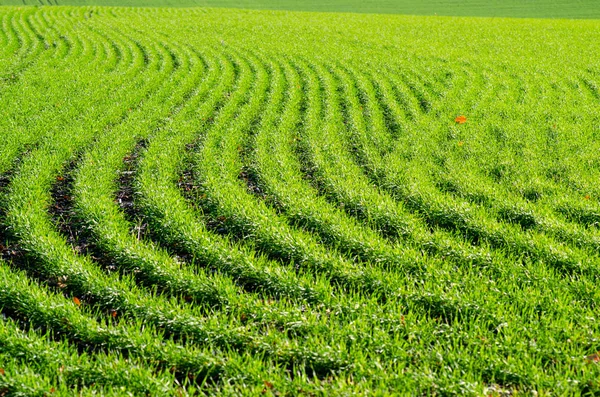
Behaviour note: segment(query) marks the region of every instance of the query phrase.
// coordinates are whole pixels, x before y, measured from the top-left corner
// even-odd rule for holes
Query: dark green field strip
[[[524,2],[515,0],[502,1],[496,0],[485,2],[474,0],[427,0],[415,2],[406,0],[362,1],[355,0],[343,2],[339,0],[324,2],[314,0],[299,2],[290,1],[256,0],[235,1],[230,0],[95,0],[1,0],[0,5],[19,6],[25,5],[34,6],[97,6],[140,7],[219,7],[276,10],[285,10],[333,12],[426,15],[442,15],[496,17],[555,18],[600,18],[600,10],[596,2],[592,0],[569,1],[561,0],[541,0]]]

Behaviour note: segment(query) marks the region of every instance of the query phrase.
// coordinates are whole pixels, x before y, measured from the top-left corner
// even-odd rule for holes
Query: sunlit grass
[[[213,395],[423,394],[592,394],[598,392],[598,316],[600,248],[599,72],[600,25],[596,21],[509,19],[275,12],[219,9],[64,7],[0,7],[0,395],[88,394]]]

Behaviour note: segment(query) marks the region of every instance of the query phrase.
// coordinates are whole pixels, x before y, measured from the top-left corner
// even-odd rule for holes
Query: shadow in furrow
[[[138,141],[134,149],[123,160],[124,167],[120,172],[120,176],[118,182],[118,188],[116,196],[116,202],[122,210],[126,219],[132,226],[132,230],[139,240],[146,238],[148,226],[141,215],[137,212],[134,206],[135,199],[134,197],[135,193],[134,188],[135,174],[140,157],[142,151],[146,149],[148,145],[148,139],[143,139]]]

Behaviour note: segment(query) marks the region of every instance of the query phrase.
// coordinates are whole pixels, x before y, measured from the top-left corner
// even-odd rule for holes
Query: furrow
[[[12,132],[7,134],[0,134],[0,173],[4,173],[11,165],[16,155],[26,148],[61,129],[66,122],[75,122],[82,117],[81,107],[90,100],[88,94],[84,94],[85,85],[70,78],[68,74],[54,77],[50,84],[40,84],[47,79],[39,70],[46,67],[56,71],[66,60],[62,57],[47,62],[41,62],[23,77],[28,81],[28,89],[24,90],[22,86],[7,88],[1,98],[5,116],[0,121],[0,129]],[[91,67],[98,61],[93,59],[86,59]],[[55,95],[64,88],[64,95]],[[80,100],[73,100],[74,96]]]
[[[376,184],[394,196],[397,200],[405,203],[408,208],[422,216],[430,225],[459,232],[468,240],[475,244],[485,241],[495,248],[511,249],[520,255],[525,255],[537,260],[541,260],[561,271],[568,273],[586,273],[593,277],[595,272],[586,255],[573,248],[568,247],[543,235],[526,232],[511,224],[490,219],[489,214],[483,209],[455,199],[448,195],[442,193],[429,182],[429,177],[421,170],[415,173],[415,168],[407,169],[402,159],[392,153],[384,158],[378,158],[376,150],[359,134],[355,134],[357,140],[362,146],[362,150],[369,153],[369,163],[364,165]],[[372,107],[376,108],[375,98],[371,97]]]
[[[163,243],[193,256],[198,263],[233,277],[240,286],[252,291],[260,291],[276,296],[285,296],[291,298],[305,298],[311,301],[324,299],[315,293],[319,289],[304,283],[298,283],[297,277],[292,273],[271,265],[263,258],[254,254],[249,250],[231,244],[225,239],[210,233],[195,210],[188,205],[177,188],[184,161],[182,154],[188,145],[194,144],[198,137],[206,128],[224,118],[222,115],[236,110],[236,103],[232,100],[240,101],[239,96],[244,94],[250,83],[247,69],[244,69],[243,80],[235,81],[235,68],[240,68],[240,60],[236,60],[237,67],[227,59],[222,67],[223,78],[204,103],[192,112],[189,111],[154,137],[150,145],[141,159],[136,189],[140,194],[137,204],[146,217],[152,231],[160,232],[159,237]],[[229,94],[234,84],[239,88]]]
[[[511,267],[515,268],[515,264],[508,266],[508,263],[512,262],[516,262],[517,268],[519,262],[523,261],[523,258],[515,257],[513,255],[509,249],[499,251],[497,250],[491,252],[484,246],[477,251],[483,253],[494,261],[497,265],[494,269],[498,269],[502,268],[507,269]],[[362,83],[363,89],[370,93],[370,98],[376,98],[372,91],[373,87],[369,85],[367,80],[363,80]],[[552,257],[550,258],[556,261],[564,260],[564,257],[557,256],[559,257]],[[381,123],[383,122],[379,121],[379,125],[373,128],[376,130],[382,128]],[[376,108],[369,111],[372,114],[376,114]],[[388,100],[389,100],[389,95],[382,96]],[[394,104],[387,103],[392,108]],[[591,273],[591,280],[593,280],[593,273]],[[435,251],[441,253],[436,247]],[[456,243],[450,245],[456,247]],[[346,96],[351,98],[351,95]],[[428,246],[432,249],[431,245]]]
[[[435,170],[436,176],[434,181],[444,192],[465,200],[474,205],[485,209],[492,218],[514,224],[523,229],[545,234],[569,246],[581,248],[591,256],[597,255],[600,244],[600,239],[594,231],[557,217],[553,212],[555,205],[540,197],[534,200],[526,200],[508,188],[509,184],[505,184],[486,175],[489,165],[477,159],[490,158],[489,142],[478,142],[470,139],[467,143],[474,153],[469,156],[462,155],[453,149],[444,152],[445,163],[443,169]],[[549,84],[540,81],[537,85],[543,87],[546,92],[551,92],[544,96],[559,108],[566,102],[573,103],[574,99],[568,96],[566,88],[560,91],[556,83]],[[548,152],[557,153],[564,152],[559,147],[558,132],[554,127],[563,123],[559,114],[555,119],[549,121],[555,125],[549,127],[546,143],[534,143],[535,146],[546,146]],[[500,90],[493,90],[494,94],[485,99],[485,108],[491,108]],[[503,76],[498,72],[494,74],[499,81],[504,81]],[[562,197],[566,201],[578,201],[573,197]],[[505,98],[501,101],[511,107],[509,99]],[[580,195],[579,201],[585,201]]]
[[[505,257],[496,252],[491,255],[489,251],[484,248],[480,250],[476,250],[463,244],[464,251],[458,250],[462,246],[456,244],[461,241],[439,233],[434,233],[433,238],[429,237],[421,243],[429,250],[438,255],[446,257],[446,259],[454,257],[462,264],[461,269],[463,266],[467,272],[470,266],[465,266],[465,264],[473,263],[476,267],[470,271],[480,272],[486,270],[486,266],[478,264],[487,260],[494,264],[491,274],[496,278],[501,277],[502,283],[510,283],[511,276],[504,279],[500,276],[512,274],[521,274],[524,270],[520,262],[509,256]],[[587,283],[583,283],[579,286],[572,286],[564,285],[572,296],[577,298],[580,304],[584,307],[588,306],[590,301],[584,298],[576,291],[581,287]],[[329,152],[327,153],[332,153],[332,146],[328,141],[324,141],[325,135],[319,133],[318,138],[323,145],[327,145]],[[354,190],[362,193],[368,191],[369,185],[365,183],[364,187]],[[550,284],[554,286],[557,280],[556,275],[552,274]],[[535,272],[543,274],[547,272],[542,268],[535,268]],[[352,181],[356,180],[348,179],[345,186],[352,186]],[[320,128],[315,128],[315,131],[329,131],[328,129]],[[338,171],[343,168],[339,166],[330,169]],[[476,288],[473,292],[473,296],[477,296]],[[534,268],[524,271],[527,273]],[[520,299],[525,299],[522,295]],[[543,288],[540,283],[540,288]]]
[[[286,73],[289,77],[288,98],[289,103],[277,121],[280,110],[273,110],[267,113],[268,119],[264,116],[259,131],[253,139],[253,153],[247,166],[252,184],[251,186],[260,197],[286,215],[290,222],[318,235],[324,243],[363,261],[392,270],[419,271],[418,266],[425,266],[421,253],[389,244],[372,231],[361,226],[350,218],[340,209],[333,206],[316,192],[310,184],[302,178],[302,167],[295,157],[295,142],[299,139],[296,132],[300,125],[311,124],[301,112],[303,106],[310,107],[313,101],[307,101],[301,88],[305,85],[296,69],[288,70],[294,66],[286,64]],[[308,78],[306,68],[302,68],[303,79]],[[304,111],[311,113],[310,109]]]
[[[211,378],[215,380],[227,369],[225,355],[195,348],[190,346],[183,347],[157,337],[157,333],[150,328],[141,324],[119,323],[115,326],[97,323],[83,313],[77,304],[62,297],[51,294],[26,279],[23,274],[10,269],[6,265],[0,264],[0,306],[4,314],[19,321],[26,320],[34,328],[50,331],[67,339],[69,343],[83,350],[117,353],[150,361],[161,370],[171,370],[179,377],[193,374],[195,380],[201,382]]]
[[[126,282],[114,277],[109,281],[98,272],[88,258],[75,255],[65,243],[64,239],[53,230],[45,212],[45,205],[49,200],[46,188],[54,174],[78,146],[82,146],[94,136],[89,134],[82,134],[80,129],[74,129],[70,140],[65,140],[65,132],[54,141],[50,140],[45,143],[44,147],[32,153],[19,168],[17,175],[12,179],[6,214],[7,222],[12,227],[12,233],[21,246],[36,263],[44,265],[35,271],[53,282],[58,288],[66,290],[85,301],[100,301],[100,306],[113,308],[113,313],[124,312],[133,312],[182,335],[191,333],[204,340],[207,331],[198,325],[198,318],[187,316],[180,317],[168,309],[175,307],[167,301],[156,301],[157,298],[146,297],[142,294],[126,293],[134,288],[127,286]],[[277,351],[285,362],[301,363],[305,357],[318,369],[320,356],[313,353],[309,356],[301,350],[298,354],[293,348],[289,350]],[[239,330],[228,334],[214,330],[217,342],[224,338],[223,343],[236,345]],[[149,88],[135,93],[128,101],[138,101],[149,93]],[[36,196],[35,207],[32,209],[27,197]],[[16,303],[14,299],[7,297],[3,303]],[[149,71],[153,70],[150,56]],[[331,359],[327,358],[327,366],[331,365]],[[262,344],[258,340],[259,346],[270,346]],[[170,73],[167,67],[164,73]],[[157,76],[157,81],[163,80]]]
[[[31,330],[23,331],[15,321],[5,318],[0,324],[0,359],[4,373],[0,378],[0,391],[3,388],[15,390],[18,386],[15,377],[25,373],[36,374],[47,379],[49,384],[55,385],[59,384],[64,387],[64,392],[73,391],[98,383],[108,387],[119,387],[130,392],[155,395],[172,392],[173,374],[153,368],[139,360],[128,360],[116,354],[93,354],[81,353],[72,345],[63,341],[55,341],[51,333],[44,334]],[[14,372],[6,366],[11,360],[15,368]],[[49,386],[43,391],[50,392]],[[23,383],[31,385],[30,380]]]
[[[209,130],[195,161],[195,179],[199,185],[197,196],[200,203],[215,224],[214,228],[221,228],[243,240],[252,238],[252,245],[276,260],[290,262],[299,270],[307,274],[322,275],[339,288],[352,289],[385,297],[387,287],[383,285],[380,275],[377,271],[343,258],[335,251],[326,249],[311,235],[301,230],[290,227],[286,220],[271,209],[262,201],[248,193],[244,183],[238,177],[242,171],[240,151],[243,150],[245,137],[257,116],[262,104],[258,100],[249,103],[248,114],[241,114],[235,118],[235,123],[218,124]]]
[[[306,122],[307,127],[300,137],[298,152],[307,176],[329,201],[335,203],[346,212],[392,240],[413,241],[419,248],[445,258],[455,260],[467,266],[475,265],[482,269],[489,268],[495,269],[497,265],[486,251],[470,247],[449,234],[436,231],[432,233],[425,229],[420,220],[409,213],[398,203],[385,193],[374,187],[349,156],[343,144],[340,140],[344,133],[340,131],[342,125],[341,110],[335,108],[338,98],[331,94],[328,106],[333,108],[328,112],[329,118],[322,121],[319,116],[319,102],[324,100],[319,91],[315,91],[310,95],[316,99]],[[348,92],[348,97],[357,98],[357,93]]]
[[[201,315],[190,315],[186,309],[181,309],[168,301],[138,293],[130,282],[113,277],[107,279],[87,257],[80,257],[71,251],[62,238],[56,234],[40,219],[33,227],[35,233],[17,234],[18,241],[23,249],[32,251],[28,254],[45,267],[35,272],[52,281],[58,288],[83,300],[97,305],[104,310],[140,317],[162,328],[179,338],[190,339],[197,338],[201,341],[209,340],[229,348],[259,349],[262,354],[268,353],[283,363],[298,363],[318,372],[329,373],[330,369],[342,366],[344,361],[333,359],[331,355],[317,354],[313,351],[309,354],[308,349],[291,347],[286,349],[269,350],[270,343],[262,342],[260,338],[246,337],[240,335],[238,330],[232,329],[228,331],[218,326],[207,329],[201,325]],[[51,170],[50,164],[58,162],[57,155],[49,156],[43,152],[30,155]],[[18,211],[18,206],[9,204],[8,213],[9,223],[16,223],[18,230],[23,229],[23,223],[14,220],[14,213]],[[152,106],[150,102],[154,99],[161,102],[161,97],[152,96],[140,110],[140,114]],[[24,171],[12,180],[12,187],[24,185],[20,180]],[[34,244],[24,242],[25,238],[37,238]],[[36,222],[31,213],[27,213],[28,222]],[[66,154],[72,148],[57,146]],[[36,176],[38,182],[45,177],[37,171]],[[8,201],[17,201],[12,196],[20,196],[13,192]],[[46,232],[39,236],[33,234],[42,230]],[[128,122],[136,114],[128,116]],[[73,140],[67,144],[74,145]],[[30,164],[25,164],[22,169]]]
[[[204,70],[203,61],[187,49],[189,59],[181,60],[180,70],[159,95],[130,121],[100,138],[92,151],[87,153],[77,170],[73,187],[77,216],[86,225],[84,229],[90,230],[96,249],[110,256],[106,259],[119,264],[125,272],[134,274],[141,283],[172,293],[198,303],[202,302],[219,306],[225,302],[221,290],[229,288],[214,277],[210,278],[205,274],[192,271],[174,260],[165,252],[152,245],[142,241],[130,232],[131,227],[115,202],[116,188],[114,177],[122,166],[122,159],[128,155],[139,141],[150,138],[150,134],[162,125],[167,117],[174,117],[194,96],[202,94],[197,86],[204,73],[206,81],[214,80],[219,69],[212,66],[208,75]],[[153,114],[154,119],[146,118],[147,113]],[[174,92],[172,86],[178,86],[178,90]]]

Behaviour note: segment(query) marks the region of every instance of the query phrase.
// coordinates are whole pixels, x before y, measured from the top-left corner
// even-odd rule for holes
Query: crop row
[[[578,119],[562,103],[593,107],[596,73],[572,66],[565,77],[518,69],[520,64],[486,65],[409,52],[392,62],[378,49],[361,58],[359,45],[348,54],[329,41],[331,54],[319,54],[290,40],[278,47],[266,38],[277,33],[270,27],[262,38],[250,38],[244,23],[231,22],[215,33],[229,11],[189,12],[178,9],[44,8],[0,8],[0,104],[6,117],[0,118],[0,216],[2,239],[0,266],[0,393],[110,393],[118,390],[159,395],[171,393],[307,393],[403,389],[427,393],[482,393],[490,388],[577,391],[596,390],[599,369],[584,358],[596,353],[599,243],[593,145],[577,147],[578,156],[589,160],[587,167],[559,156],[576,150],[573,129],[580,126],[588,135],[595,118],[585,113]],[[269,24],[284,16],[243,12],[246,17]],[[514,125],[505,125],[509,110],[516,113]],[[466,124],[458,124],[453,118],[466,113]],[[204,23],[207,31],[194,31],[195,23]],[[539,144],[552,153],[541,158]]]

